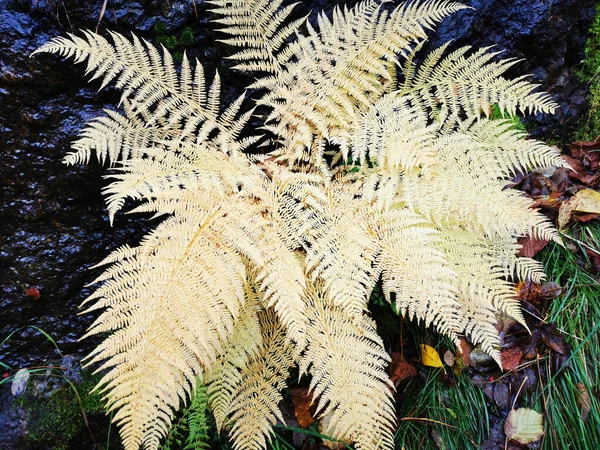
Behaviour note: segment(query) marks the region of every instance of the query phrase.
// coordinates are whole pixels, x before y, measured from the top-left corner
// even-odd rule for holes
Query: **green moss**
[[[51,446],[54,450],[65,450],[69,448],[72,439],[86,428],[83,412],[87,415],[92,413],[103,412],[103,406],[99,394],[90,392],[97,382],[99,378],[84,371],[83,382],[72,385],[68,383],[46,397],[29,392],[19,398],[18,403],[29,415],[29,439],[40,444]]]
[[[590,29],[585,49],[585,58],[580,67],[576,72],[580,79],[590,85],[590,92],[588,100],[589,109],[587,115],[582,118],[574,134],[574,140],[591,141],[598,139],[600,136],[600,2],[596,6],[596,15],[593,23]]]
[[[190,27],[186,27],[181,33],[180,35],[170,34],[165,26],[162,22],[158,21],[154,24],[154,31],[156,34],[155,42],[162,45],[173,54],[173,58],[177,61],[182,61],[183,56],[183,52],[186,48],[190,48],[194,43],[194,36]]]

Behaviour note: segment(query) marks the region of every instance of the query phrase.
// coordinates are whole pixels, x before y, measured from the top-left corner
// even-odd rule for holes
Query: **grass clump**
[[[401,421],[395,436],[396,448],[435,450],[472,449],[477,449],[488,436],[490,431],[490,421],[485,396],[483,390],[475,386],[467,376],[463,375],[456,377],[450,384],[444,377],[440,376],[441,369],[427,369],[426,377],[416,395],[410,396],[403,402],[401,409]]]
[[[600,224],[593,224],[575,230],[576,240],[572,241],[579,247],[578,251],[553,245],[542,253],[542,259],[545,263],[548,280],[557,282],[563,286],[563,295],[553,301],[544,318],[546,322],[555,322],[559,330],[564,334],[572,352],[565,367],[552,369],[552,364],[545,364],[546,370],[545,378],[548,382],[531,395],[526,402],[545,411],[545,435],[541,447],[548,450],[562,448],[589,450],[596,449],[600,439],[600,406],[596,394],[600,385],[600,362],[597,357],[600,352],[600,284],[595,276],[590,273],[593,263],[588,256],[590,249],[600,249]]]

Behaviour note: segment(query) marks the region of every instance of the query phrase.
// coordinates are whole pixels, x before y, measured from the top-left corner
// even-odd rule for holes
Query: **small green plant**
[[[84,370],[84,380],[79,383],[74,383],[64,377],[61,371],[55,369],[51,375],[67,380],[66,384],[46,397],[40,397],[27,391],[18,399],[18,403],[27,411],[29,416],[28,435],[31,440],[44,445],[50,445],[57,450],[67,449],[72,443],[73,438],[83,430],[89,428],[88,415],[94,413],[104,413],[103,401],[98,393],[90,393],[101,377],[91,375]],[[90,438],[95,442],[94,433],[89,429]]]
[[[195,392],[192,396],[189,406],[183,409],[178,420],[174,422],[164,443],[160,448],[163,450],[173,450],[177,449],[186,450],[199,450],[211,448],[210,442],[211,436],[215,429],[211,430],[210,423],[214,422],[211,417],[207,387],[202,385],[199,380]]]
[[[191,47],[194,43],[194,37],[192,29],[189,27],[184,28],[178,36],[169,32],[166,27],[162,22],[158,21],[154,25],[154,32],[157,34],[155,39],[157,43],[162,45],[172,53],[173,57],[176,61],[181,62],[183,58],[183,51],[186,49]]]
[[[4,377],[0,379],[0,384],[13,382],[17,376],[25,370],[27,374],[27,385],[15,400],[16,404],[23,408],[28,415],[28,439],[43,445],[50,445],[57,450],[63,450],[68,448],[72,439],[81,431],[87,429],[92,441],[96,442],[88,421],[88,413],[103,413],[104,409],[101,397],[98,393],[91,393],[92,389],[99,381],[101,377],[92,375],[87,371],[82,371],[83,380],[77,383],[66,377],[61,366],[44,365],[22,368],[18,373],[9,365],[0,360],[0,366],[4,372]],[[37,377],[42,378],[47,381],[54,379],[64,384],[48,395],[42,390],[34,393],[35,389],[29,387]],[[51,342],[60,356],[64,357],[54,339],[41,328],[30,325],[19,328],[10,333],[0,344],[5,345],[13,335],[28,328],[38,331],[47,341]]]

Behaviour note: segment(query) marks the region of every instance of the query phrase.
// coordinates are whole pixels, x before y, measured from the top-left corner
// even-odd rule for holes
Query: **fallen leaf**
[[[292,403],[294,407],[294,413],[298,422],[302,428],[306,428],[316,421],[313,415],[315,411],[315,406],[311,405],[312,401],[312,396],[309,391],[309,387],[298,387],[290,389]]]
[[[558,221],[558,228],[563,230],[568,223],[569,223],[574,207],[570,201],[566,201],[561,204],[559,209],[558,218],[557,223]]]
[[[542,326],[541,328],[543,340],[547,347],[563,355],[569,355],[569,350],[563,335],[556,329],[556,325],[553,323],[549,323]]]
[[[392,353],[392,361],[390,365],[390,376],[391,380],[396,388],[404,381],[417,377],[417,371],[413,364],[410,363],[403,358],[401,353]]]
[[[570,200],[573,210],[580,212],[593,213],[600,214],[600,193],[595,190],[587,188],[576,193]]]
[[[449,350],[448,350],[444,353],[443,357],[444,363],[449,366],[452,367],[454,366],[455,361],[455,357],[453,353]]]
[[[518,242],[522,246],[517,256],[522,257],[527,257],[531,258],[535,256],[538,252],[545,248],[549,241],[545,239],[538,239],[531,237],[526,237],[524,238],[520,238]]]
[[[33,300],[37,300],[39,299],[41,295],[38,289],[34,287],[28,287],[25,292],[26,296],[31,298]]]
[[[506,371],[510,371],[514,369],[520,365],[523,356],[523,352],[520,348],[516,347],[512,347],[501,351],[501,357],[502,369]]]
[[[541,285],[540,294],[543,298],[550,299],[555,298],[562,293],[562,287],[558,283],[554,282],[546,282]]]
[[[470,364],[470,355],[473,348],[473,345],[470,343],[464,338],[459,338],[460,344],[460,353],[462,354],[463,366],[467,368]]]
[[[540,339],[540,332],[538,329],[534,329],[531,334],[522,347],[525,359],[532,359],[536,358],[539,353],[538,347]]]
[[[588,415],[590,411],[592,406],[590,393],[584,384],[580,382],[576,384],[576,389],[577,387],[578,393],[577,404],[579,405],[581,417],[584,423],[587,423]]]
[[[431,367],[435,367],[444,368],[443,364],[437,351],[432,347],[426,344],[420,344],[421,352],[421,361],[423,365]]]
[[[544,435],[543,424],[543,416],[534,410],[526,408],[518,408],[510,411],[505,421],[504,430],[507,439],[515,441],[522,445],[528,444],[538,440]]]
[[[507,385],[501,382],[499,382],[494,384],[493,393],[493,399],[497,406],[501,409],[506,408],[509,404],[509,390]]]

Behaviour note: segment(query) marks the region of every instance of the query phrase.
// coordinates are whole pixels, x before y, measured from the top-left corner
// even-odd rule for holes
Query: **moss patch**
[[[590,88],[590,94],[588,100],[589,109],[587,115],[582,118],[578,127],[574,135],[574,140],[589,141],[597,140],[600,136],[600,3],[596,5],[596,15],[590,29],[585,49],[585,58],[581,66],[577,71],[577,74],[581,80],[589,84]]]
[[[30,440],[42,445],[49,446],[55,450],[66,450],[70,448],[74,437],[79,435],[83,436],[82,431],[87,434],[87,439],[91,441],[83,416],[83,412],[87,415],[98,413],[104,415],[102,401],[97,393],[89,394],[92,389],[96,384],[99,378],[84,371],[83,382],[72,385],[66,384],[47,396],[42,393],[28,392],[18,399],[18,403],[29,415],[28,435]],[[81,442],[77,442],[77,448],[81,448]],[[73,385],[78,393],[74,392]]]
[[[156,34],[156,43],[164,46],[168,50],[169,50],[175,60],[181,62],[183,59],[183,51],[186,49],[191,47],[194,43],[194,36],[190,27],[186,27],[179,35],[171,34],[168,31],[166,27],[162,22],[159,21],[154,24],[154,31]]]

